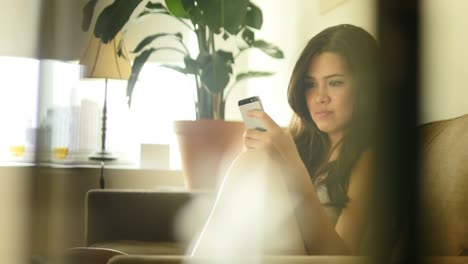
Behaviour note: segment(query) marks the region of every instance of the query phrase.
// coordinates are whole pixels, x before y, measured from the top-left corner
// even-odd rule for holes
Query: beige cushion
[[[176,243],[160,242],[135,241],[123,240],[118,240],[116,241],[109,241],[96,243],[92,245],[92,247],[99,248],[106,248],[116,250],[123,252],[127,254],[136,255],[182,255],[185,253],[185,249],[181,245]]]
[[[468,114],[464,116],[449,120],[430,123],[420,127],[423,138],[422,145],[421,193],[422,197],[421,218],[423,225],[422,233],[426,242],[427,255],[459,255],[468,248]]]
[[[221,263],[226,264],[236,264],[240,263],[245,264],[321,264],[325,263],[334,264],[358,264],[375,263],[366,257],[348,256],[273,256],[251,257],[240,257],[237,259],[224,259],[222,260],[213,258],[199,257],[166,256],[115,256],[107,264],[181,264],[185,263],[194,264],[217,264]],[[456,262],[457,264],[461,262]]]
[[[120,251],[115,250],[106,248],[100,248],[78,247],[74,247],[76,248],[71,248],[66,251],[62,259],[57,263],[78,264],[84,264],[82,263],[91,264],[98,264],[107,263],[108,260],[115,256],[120,255],[125,255],[125,253]]]
[[[254,258],[246,258],[242,259],[242,262],[221,262],[224,263],[260,264],[339,264],[355,264],[378,263],[369,258],[352,256],[267,256],[260,259]],[[221,263],[219,262],[211,262],[203,258],[190,258],[178,256],[114,256],[107,264],[180,264],[184,263],[197,264],[204,264]],[[464,264],[468,263],[468,257],[455,257],[436,257],[424,258],[422,263],[431,264]],[[384,263],[389,261],[383,261]]]
[[[244,258],[242,262],[222,262],[225,263],[260,264],[321,264],[325,263],[330,264],[356,264],[377,263],[371,259],[363,257],[345,256],[276,256],[278,257],[270,256],[260,258],[260,260],[256,258]],[[179,256],[115,256],[107,263],[112,264],[178,264],[187,263],[196,264],[201,263],[205,264],[220,263],[218,262],[210,262],[202,258],[186,258]],[[422,263],[433,264],[463,264],[468,263],[468,257],[433,257],[431,258],[425,258]]]

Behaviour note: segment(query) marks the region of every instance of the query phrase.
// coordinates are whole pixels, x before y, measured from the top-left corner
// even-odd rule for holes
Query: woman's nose
[[[327,92],[326,89],[320,88],[319,88],[317,92],[316,98],[316,102],[319,103],[323,104],[324,103],[328,103],[329,101],[329,97]]]

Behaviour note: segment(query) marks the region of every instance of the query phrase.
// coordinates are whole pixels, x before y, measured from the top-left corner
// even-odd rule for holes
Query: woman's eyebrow
[[[337,73],[335,74],[331,74],[323,77],[326,79],[332,78],[335,77],[343,77],[346,75]]]
[[[345,75],[346,74],[336,73],[334,74],[332,74],[324,76],[323,79],[327,79],[335,77],[344,77]],[[316,78],[314,76],[306,75],[305,74],[304,79],[309,80],[315,80]]]

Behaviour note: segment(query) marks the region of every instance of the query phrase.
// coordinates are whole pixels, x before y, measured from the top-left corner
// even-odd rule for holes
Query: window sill
[[[64,169],[71,168],[69,169],[76,168],[101,168],[101,164],[81,163],[65,163],[43,162],[38,163],[26,162],[5,161],[0,163],[0,167],[35,167],[58,168],[66,168]],[[126,170],[149,171],[174,172],[182,173],[182,171],[178,169],[168,169],[146,168],[140,167],[139,165],[129,164],[107,164],[107,162],[104,166],[105,169],[111,169]]]
[[[49,188],[56,188],[58,185],[67,190],[78,188],[83,193],[91,189],[99,189],[99,183],[101,172],[100,166],[85,164],[79,165],[75,164],[71,165],[44,164],[8,163],[4,162],[0,164],[0,177],[3,181],[12,182],[20,181],[26,184],[39,184],[44,187]],[[165,190],[172,191],[185,189],[185,181],[182,171],[178,170],[165,170],[149,169],[126,166],[110,165],[105,167],[104,174],[106,185],[106,189],[134,189]]]

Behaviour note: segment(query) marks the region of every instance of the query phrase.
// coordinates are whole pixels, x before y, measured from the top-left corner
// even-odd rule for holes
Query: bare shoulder
[[[355,196],[362,197],[365,193],[362,192],[370,191],[374,176],[375,164],[375,151],[373,148],[369,148],[362,152],[362,153],[356,162],[351,172],[349,180],[348,193],[348,197],[350,198],[351,202]]]
[[[375,152],[373,148],[367,149],[361,154],[351,172],[347,194],[349,200],[346,206],[342,211],[335,227],[335,229],[352,252],[357,253],[359,249],[362,238],[367,226],[372,191],[374,170],[375,164]]]
[[[365,149],[360,156],[358,160],[358,162],[373,162],[373,161],[375,158],[375,149],[374,147],[370,147],[366,149]]]
[[[363,152],[358,159],[352,170],[350,178],[350,183],[355,178],[371,177],[370,176],[374,173],[372,173],[375,167],[375,149],[373,148],[367,148],[367,149],[363,151]]]

